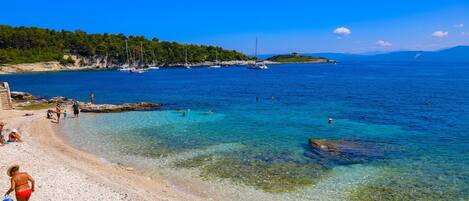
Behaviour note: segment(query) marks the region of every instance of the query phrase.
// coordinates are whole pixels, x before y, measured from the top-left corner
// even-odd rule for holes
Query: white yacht
[[[218,51],[216,51],[216,54],[215,65],[209,66],[209,68],[221,68],[221,65],[219,65],[218,56]]]
[[[252,64],[247,67],[248,69],[259,70],[267,70],[268,68],[268,66],[263,62],[257,59],[258,42],[258,38],[256,37],[255,55],[256,60],[254,64]]]

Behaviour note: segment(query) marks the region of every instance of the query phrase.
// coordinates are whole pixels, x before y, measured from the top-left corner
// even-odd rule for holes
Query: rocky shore
[[[12,91],[11,96],[14,102],[14,108],[21,109],[43,109],[48,108],[55,107],[55,104],[59,103],[67,105],[71,105],[73,100],[62,96],[58,96],[47,99],[39,96],[35,96],[28,92],[24,92]],[[156,103],[144,102],[136,103],[114,104],[94,104],[82,102],[79,103],[81,112],[90,113],[113,113],[117,112],[138,111],[142,111],[157,110],[161,108],[161,104]]]

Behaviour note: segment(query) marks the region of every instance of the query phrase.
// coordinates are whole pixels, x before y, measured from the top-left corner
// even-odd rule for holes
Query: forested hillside
[[[59,61],[65,65],[75,63],[72,58],[64,59],[64,55],[75,55],[86,59],[81,60],[79,65],[83,66],[90,65],[85,62],[105,61],[110,65],[121,65],[129,61],[134,64],[154,64],[165,65],[179,63],[183,63],[185,59],[185,49],[187,49],[188,61],[192,63],[208,61],[214,61],[217,53],[219,61],[240,60],[247,60],[251,58],[241,53],[235,51],[225,50],[219,47],[200,45],[187,45],[174,42],[159,41],[157,38],[148,39],[142,36],[128,36],[121,34],[89,34],[83,31],[78,30],[74,31],[58,31],[50,29],[31,27],[13,27],[4,25],[0,25],[0,64],[9,64],[28,63],[46,61]],[[129,55],[127,58],[126,49],[126,39],[128,44]]]

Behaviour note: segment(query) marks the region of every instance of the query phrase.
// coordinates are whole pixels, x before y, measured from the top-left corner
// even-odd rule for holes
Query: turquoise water
[[[192,185],[203,185],[206,193],[223,195],[233,200],[467,200],[469,195],[469,102],[469,64],[361,63],[346,63],[337,65],[327,64],[281,65],[273,66],[267,71],[250,71],[241,67],[214,69],[187,69],[160,70],[138,75],[112,71],[94,72],[72,72],[1,76],[0,80],[8,80],[14,90],[28,91],[47,96],[60,95],[85,100],[90,89],[96,94],[96,102],[115,103],[147,101],[164,103],[161,111],[109,114],[84,114],[78,119],[67,119],[62,126],[66,139],[79,148],[96,154],[112,162],[134,166],[153,174],[162,174],[168,177],[176,187],[184,190],[197,191]],[[332,160],[316,156],[307,145],[308,138],[352,140],[370,148],[372,154],[348,160]],[[329,116],[334,117],[334,125],[326,123]],[[188,110],[184,118],[178,109]]]

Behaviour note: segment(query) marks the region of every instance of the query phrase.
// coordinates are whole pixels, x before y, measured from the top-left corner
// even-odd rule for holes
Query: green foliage
[[[294,54],[286,55],[279,55],[268,58],[267,60],[277,62],[288,63],[292,63],[311,62],[330,62],[327,58],[319,57],[314,57],[310,56],[300,55],[297,53],[292,53]]]
[[[193,62],[214,61],[217,51],[219,61],[238,60],[247,60],[251,58],[241,53],[234,51],[225,50],[219,47],[212,46],[179,44],[175,42],[160,42],[157,38],[147,39],[142,36],[126,36],[122,34],[89,34],[81,30],[71,31],[61,31],[32,27],[13,27],[4,25],[0,25],[0,64],[7,64],[27,63],[43,61],[61,61],[65,54],[81,56],[89,59],[100,58],[105,58],[115,64],[122,64],[127,62],[127,58],[125,48],[125,41],[128,40],[129,60],[135,63],[139,62],[150,63],[157,62],[164,65],[184,62],[185,49],[187,49],[189,62]],[[71,64],[72,60],[63,62]],[[144,61],[140,61],[142,56]]]
[[[62,58],[59,60],[60,64],[64,65],[65,66],[74,65],[76,61],[71,57],[69,57],[71,56],[67,57],[67,59]]]

